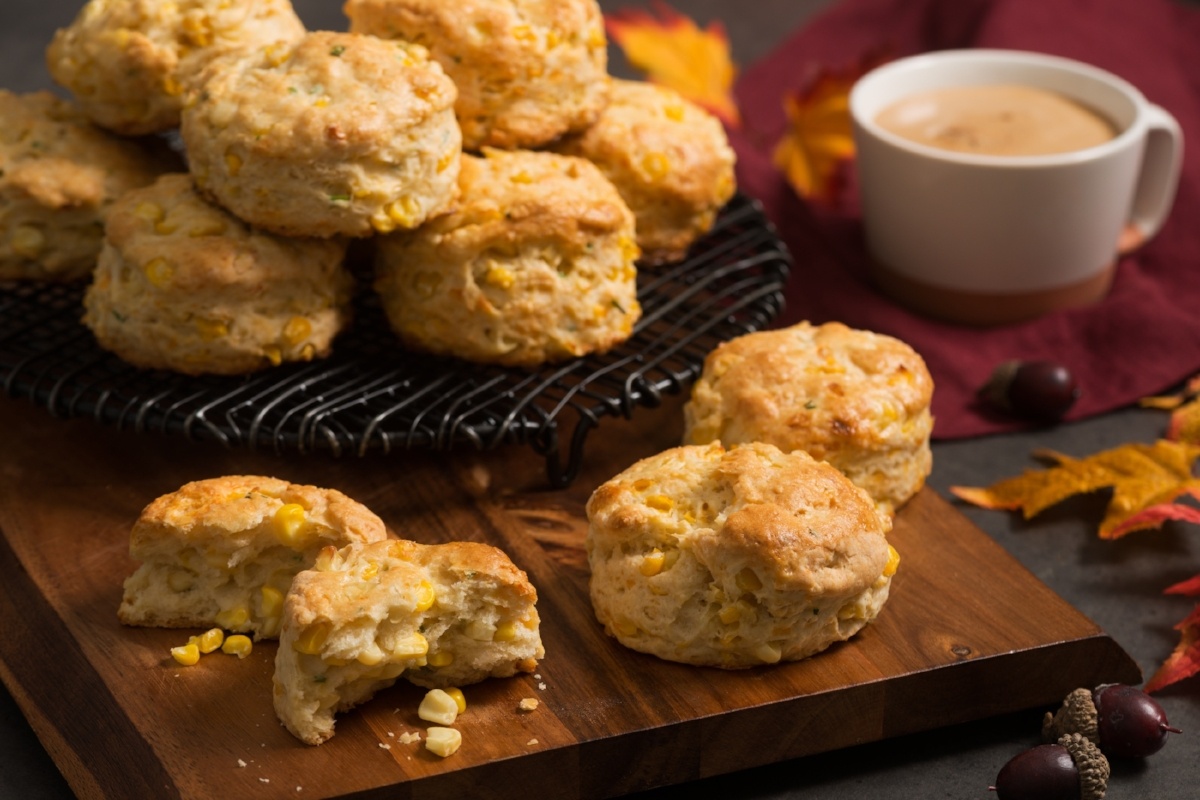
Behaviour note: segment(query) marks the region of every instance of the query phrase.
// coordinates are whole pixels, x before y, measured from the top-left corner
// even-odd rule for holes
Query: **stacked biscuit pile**
[[[534,3],[523,0],[347,0],[348,31],[307,31],[287,0],[235,4],[226,0],[89,0],[72,24],[58,32],[46,52],[51,73],[74,97],[74,105],[48,95],[0,95],[6,116],[21,123],[0,142],[0,279],[94,280],[86,293],[84,321],[101,345],[136,365],[190,373],[240,373],[325,356],[350,317],[351,278],[344,264],[349,239],[375,242],[376,288],[401,343],[410,348],[483,362],[525,366],[603,351],[628,338],[639,317],[635,261],[650,264],[681,258],[734,192],[733,153],[717,120],[669,90],[608,77],[603,20],[595,0]],[[179,129],[186,156],[186,171],[132,137]]]

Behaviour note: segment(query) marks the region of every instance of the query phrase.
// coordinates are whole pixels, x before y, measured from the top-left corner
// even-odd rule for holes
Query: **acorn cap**
[[[1059,738],[1057,743],[1068,750],[1078,770],[1080,779],[1080,800],[1103,800],[1105,795],[1110,774],[1110,766],[1108,760],[1095,744],[1079,733],[1070,733]]]
[[[1055,713],[1047,712],[1043,720],[1042,739],[1048,743],[1053,743],[1066,734],[1079,733],[1095,745],[1099,746],[1098,712],[1095,705],[1092,690],[1080,688],[1068,693],[1060,709]]]

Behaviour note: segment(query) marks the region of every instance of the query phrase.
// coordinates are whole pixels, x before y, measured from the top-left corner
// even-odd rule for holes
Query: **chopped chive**
[[[334,57],[340,57],[345,51],[345,46],[341,45],[334,45],[330,51],[330,55]]]
[[[329,197],[330,202],[334,203],[347,202],[351,201],[351,195],[347,194],[330,194]]]
[[[615,308],[622,313],[626,313],[624,308],[622,306],[616,299],[611,299],[611,305]]]

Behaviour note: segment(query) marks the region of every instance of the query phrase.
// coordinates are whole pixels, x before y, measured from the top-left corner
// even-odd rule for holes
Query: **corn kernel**
[[[453,653],[443,650],[428,655],[427,665],[433,667],[438,668],[448,666],[453,663],[454,659]]]
[[[149,222],[157,222],[162,220],[165,216],[165,212],[162,206],[156,203],[143,202],[136,205],[133,212],[135,216]]]
[[[421,205],[410,196],[406,195],[386,206],[385,211],[388,217],[399,226],[407,228],[414,227],[421,214]]]
[[[251,639],[247,636],[240,634],[237,634],[227,637],[221,647],[222,652],[229,655],[236,655],[239,659],[244,658],[251,653],[253,646]]]
[[[283,337],[285,342],[290,345],[294,346],[300,343],[309,337],[312,332],[312,326],[309,320],[302,316],[293,316],[288,320],[283,329]]]
[[[167,218],[159,221],[154,224],[154,232],[160,235],[169,235],[175,232],[178,228],[178,223]]]
[[[426,738],[426,749],[441,757],[447,757],[453,754],[460,748],[462,741],[461,733],[454,729],[443,727],[435,726],[428,728]]]
[[[198,238],[206,236],[217,236],[226,233],[226,226],[223,220],[215,218],[201,220],[192,226],[188,231],[188,236],[192,238]]]
[[[755,656],[764,663],[771,664],[778,663],[781,659],[782,653],[780,648],[769,643],[765,643],[756,648]]]
[[[459,712],[458,704],[453,697],[443,690],[435,688],[427,692],[420,704],[418,710],[418,716],[423,720],[438,723],[442,725],[450,725],[454,723]]]
[[[360,651],[356,658],[358,662],[366,666],[375,666],[384,660],[385,655],[376,642],[371,642]]]
[[[529,25],[517,25],[512,28],[512,34],[513,38],[519,41],[530,42],[536,41],[536,35]]]
[[[279,366],[283,360],[283,356],[282,351],[277,347],[269,346],[264,348],[264,356],[272,366]]]
[[[659,181],[666,177],[670,170],[670,161],[666,154],[659,152],[652,152],[644,155],[641,161],[642,171],[653,181]]]
[[[368,581],[375,579],[378,575],[379,571],[379,565],[377,560],[369,560],[367,565],[362,569],[361,576],[361,580]]]
[[[281,616],[284,598],[282,593],[279,589],[265,584],[260,590],[261,598],[261,607],[262,615],[266,617],[277,617]]]
[[[752,593],[762,589],[762,582],[756,573],[748,567],[745,567],[735,576],[735,582],[740,591]]]
[[[415,612],[423,612],[429,609],[434,604],[435,598],[435,593],[433,587],[428,581],[422,580],[419,585],[418,590],[415,608]]]
[[[171,97],[177,97],[182,94],[183,88],[179,81],[172,75],[168,75],[163,78],[161,85],[164,94]]]
[[[314,100],[314,107],[322,108],[328,106],[330,102],[330,98],[326,95],[322,95]]]
[[[295,503],[287,503],[277,509],[272,520],[273,527],[276,538],[283,544],[294,549],[305,546],[307,538],[304,534],[307,519],[306,510],[302,505]]]
[[[208,47],[213,41],[212,32],[207,16],[201,17],[190,15],[184,18],[181,25],[185,40],[194,47]]]
[[[586,42],[587,46],[594,49],[606,47],[607,45],[603,27],[594,27],[589,30]]]
[[[326,545],[318,554],[314,563],[313,569],[320,571],[329,571],[333,566],[334,558],[338,549],[332,545]]]
[[[238,175],[243,164],[242,160],[238,155],[231,153],[227,153],[224,158],[224,160],[228,174],[232,177],[236,177]]]
[[[170,285],[172,279],[175,271],[173,266],[167,259],[159,257],[153,259],[144,265],[143,270],[148,281],[155,287],[160,289],[165,288]]]
[[[674,505],[674,501],[669,497],[660,494],[650,496],[646,498],[646,504],[651,508],[656,510],[665,512],[671,510]]]
[[[393,232],[397,226],[395,222],[383,211],[372,216],[369,221],[372,227],[377,233],[386,234]]]
[[[509,642],[515,640],[517,631],[514,623],[510,621],[498,625],[492,637],[494,641],[505,642]]]
[[[299,359],[306,362],[312,361],[316,354],[315,346],[311,343],[306,343],[301,349],[299,355]]]
[[[227,336],[229,333],[229,327],[224,321],[205,318],[201,317],[196,319],[194,323],[201,338],[206,341],[210,341]]]
[[[897,572],[900,561],[900,556],[898,552],[895,548],[890,545],[888,547],[888,559],[882,574],[885,577],[891,577]]]
[[[627,637],[635,636],[638,632],[637,626],[624,618],[613,623],[613,628],[619,633]]]
[[[561,42],[561,38],[556,30],[551,29],[546,31],[546,38],[545,43],[547,49],[552,49],[558,46]]]
[[[207,631],[196,638],[196,643],[201,653],[205,654],[210,653],[220,648],[224,641],[225,637],[224,632],[219,628],[212,628]]]
[[[520,170],[509,177],[513,183],[522,184],[531,184],[533,181],[532,175],[531,177],[528,172],[524,170]]]
[[[309,655],[319,655],[330,633],[330,624],[325,622],[318,622],[305,628],[293,643],[293,649],[301,653]]]
[[[485,275],[485,282],[495,287],[507,290],[511,288],[515,281],[515,276],[511,270],[501,267],[491,267]]]
[[[643,491],[653,485],[653,482],[649,479],[642,478],[634,481],[631,487],[636,491]]]
[[[415,633],[409,638],[396,644],[392,651],[393,655],[403,658],[413,658],[425,655],[428,651],[428,643],[425,637],[419,633]]]
[[[718,613],[718,617],[723,624],[730,625],[734,624],[740,620],[742,612],[740,607],[736,605],[728,605],[723,607]]]
[[[38,257],[41,253],[45,245],[45,237],[41,230],[29,225],[19,225],[10,233],[9,243],[13,251],[18,255],[24,258],[31,259]]]
[[[454,702],[458,707],[458,713],[462,713],[467,710],[467,698],[457,686],[446,686],[446,693],[454,698]]]
[[[641,254],[640,250],[633,238],[626,236],[621,236],[618,241],[618,245],[624,262],[629,263],[635,261]],[[635,277],[637,272],[634,272],[631,277]]]
[[[173,592],[180,593],[191,590],[194,586],[195,574],[188,570],[184,569],[175,569],[170,572],[167,579],[168,586]]]
[[[214,620],[223,628],[229,630],[239,630],[248,623],[250,618],[249,611],[243,606],[237,606],[230,609],[226,609],[217,613]]]
[[[198,646],[194,641],[178,647],[171,648],[170,652],[175,661],[184,666],[190,666],[194,665],[199,661],[200,653]]]
[[[670,120],[678,122],[683,120],[685,111],[683,104],[673,103],[664,107],[664,113]]]
[[[436,172],[439,174],[445,171],[459,156],[459,152],[456,150],[450,150],[445,153],[438,161],[436,165]]]
[[[661,572],[665,561],[665,557],[662,551],[655,547],[651,552],[644,557],[639,567],[641,574],[647,577],[655,576]]]

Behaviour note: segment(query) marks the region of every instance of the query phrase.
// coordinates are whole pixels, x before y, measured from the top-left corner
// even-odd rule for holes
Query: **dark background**
[[[1192,599],[1162,596],[1162,588],[1200,572],[1200,526],[1169,523],[1159,531],[1138,533],[1116,542],[1099,541],[1094,532],[1104,511],[1105,495],[1074,499],[1025,524],[1015,515],[963,507],[964,513],[1053,589],[1095,621],[1133,656],[1148,678],[1179,641],[1173,626],[1191,611]],[[733,798],[873,798],[989,798],[987,787],[1006,760],[1035,742],[1045,707],[918,735],[871,744],[646,793],[647,800],[714,795]],[[986,485],[1036,465],[1029,456],[1035,448],[1049,448],[1080,457],[1130,441],[1151,442],[1165,433],[1166,413],[1129,408],[1098,419],[1026,433],[935,444],[931,486],[947,497],[949,485]],[[1197,797],[1200,776],[1200,679],[1198,675],[1158,695],[1172,722],[1186,731],[1143,764],[1116,764],[1107,798],[1170,800]],[[51,87],[42,54],[54,30],[69,23],[82,3],[78,0],[0,0],[0,87],[22,92]],[[826,0],[675,0],[670,4],[703,24],[716,17],[725,23],[736,61],[745,66],[766,53],[806,18],[830,3]],[[70,791],[6,690],[0,687],[0,799],[70,798]],[[309,28],[345,29],[340,0],[292,0]],[[616,74],[634,77],[619,54],[613,51],[610,68]],[[606,11],[649,3],[600,2]]]

